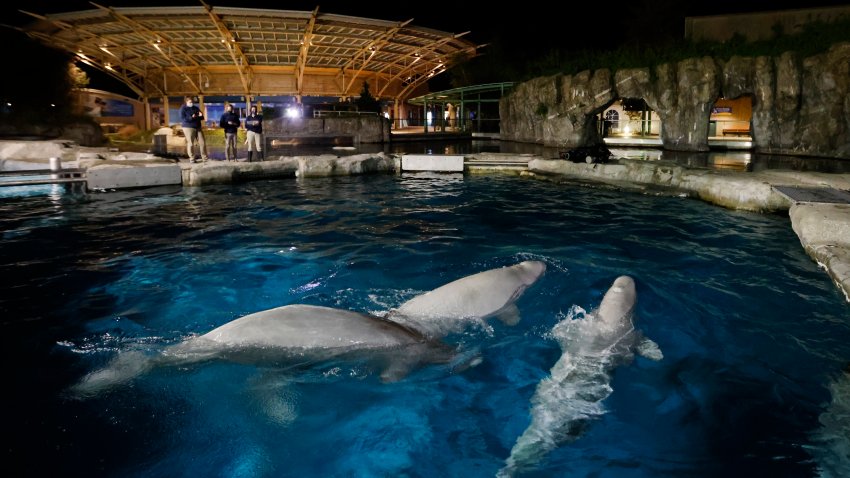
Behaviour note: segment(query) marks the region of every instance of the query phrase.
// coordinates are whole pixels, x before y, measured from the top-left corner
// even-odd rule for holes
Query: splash
[[[531,400],[531,422],[513,446],[509,457],[497,476],[506,477],[533,466],[552,450],[581,436],[588,423],[606,413],[603,401],[614,391],[610,384],[612,372],[618,365],[631,362],[635,352],[649,352],[648,358],[661,359],[662,355],[656,344],[636,331],[633,322],[633,313],[636,300],[634,281],[630,276],[621,276],[616,279],[603,298],[598,308],[590,314],[575,306],[552,329],[549,336],[558,342],[563,352],[550,371],[550,375],[539,383]]]
[[[812,450],[818,464],[819,478],[834,478],[845,477],[850,469],[850,371],[846,371],[830,384],[831,401],[819,418],[822,426],[813,437],[816,447]]]

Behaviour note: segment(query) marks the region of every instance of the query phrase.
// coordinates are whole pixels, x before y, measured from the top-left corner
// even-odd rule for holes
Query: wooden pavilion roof
[[[38,20],[21,29],[28,35],[49,46],[66,50],[83,62],[121,80],[141,97],[196,95],[274,95],[351,97],[359,95],[364,81],[369,83],[371,92],[375,97],[405,100],[430,78],[443,72],[450,66],[475,56],[480,47],[462,38],[466,33],[455,34],[411,25],[412,19],[398,22],[322,13],[317,6],[313,11],[294,11],[210,6],[202,1],[200,6],[115,8],[92,3],[92,10],[43,15],[25,12]]]

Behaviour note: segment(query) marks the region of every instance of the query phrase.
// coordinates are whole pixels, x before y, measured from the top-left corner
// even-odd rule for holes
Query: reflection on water
[[[841,174],[850,172],[850,159],[843,159],[808,157],[755,153],[748,151],[730,151],[684,152],[645,148],[609,148],[615,158],[621,158],[652,161],[666,161],[693,168],[705,168],[744,171],[787,170],[832,173]]]
[[[609,148],[613,157],[631,159],[656,161],[662,159],[663,150],[657,149],[627,148]]]

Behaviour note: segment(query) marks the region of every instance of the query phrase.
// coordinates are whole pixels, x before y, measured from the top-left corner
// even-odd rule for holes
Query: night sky
[[[684,16],[708,15],[850,4],[849,0],[770,0],[756,1],[714,0],[702,2],[682,2],[678,0],[622,0],[588,1],[581,5],[584,14],[571,14],[578,3],[517,1],[512,8],[497,8],[493,2],[450,0],[407,1],[394,3],[355,0],[295,1],[242,0],[238,1],[212,1],[207,3],[213,6],[233,6],[247,8],[266,8],[310,11],[318,5],[321,12],[398,21],[414,19],[412,24],[456,33],[471,31],[466,37],[477,43],[489,43],[499,36],[512,43],[535,42],[546,42],[567,47],[593,45],[614,46],[636,34],[647,35],[658,29],[673,28],[680,37]],[[28,22],[29,17],[16,11],[21,9],[40,14],[93,9],[91,3],[84,1],[27,0],[19,2],[5,2],[2,24],[21,25]],[[113,0],[95,3],[107,6],[190,6],[201,4],[193,1]]]
[[[703,2],[683,2],[676,0],[626,0],[589,1],[580,6],[584,13],[571,13],[577,3],[558,2],[516,2],[513,8],[497,8],[493,2],[450,0],[409,1],[393,3],[350,0],[330,0],[321,2],[295,1],[242,0],[238,1],[210,1],[209,5],[310,11],[318,5],[321,12],[397,21],[413,20],[414,25],[455,33],[470,32],[464,38],[478,44],[489,44],[482,52],[503,62],[512,57],[524,59],[551,50],[569,51],[611,49],[630,42],[675,40],[683,37],[684,16],[711,15],[850,4],[849,0],[776,0],[756,1],[714,0]],[[17,11],[23,9],[33,13],[42,14],[94,9],[88,1],[27,0],[19,2],[4,2],[0,24],[20,26],[32,21],[30,17]],[[30,70],[17,68],[19,61],[25,65],[32,61],[26,43],[12,36],[11,64],[16,66],[4,76],[23,74]],[[190,6],[201,4],[193,1],[113,0],[97,3],[107,6]],[[2,37],[6,45],[10,44],[8,28]],[[96,83],[96,75],[91,79]]]

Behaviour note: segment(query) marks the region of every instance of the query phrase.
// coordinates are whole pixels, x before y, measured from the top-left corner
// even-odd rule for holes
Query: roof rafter
[[[423,74],[404,87],[401,91],[397,94],[396,99],[401,101],[405,99],[407,95],[415,88],[427,81],[431,76]]]
[[[236,41],[236,37],[207,3],[201,0],[201,3],[208,13],[218,30],[222,36],[222,41],[225,45],[238,71],[244,90],[247,95],[250,91],[250,85],[247,76],[250,72],[250,62]]]
[[[408,75],[423,67],[415,65],[417,62],[422,61],[423,56],[423,52],[435,53],[438,47],[447,43],[454,39],[459,38],[469,33],[468,31],[448,37],[445,37],[432,43],[431,45],[427,45],[414,52],[399,58],[398,60],[391,65],[388,65],[377,72],[381,73],[392,66],[399,66],[400,70],[391,78],[387,85],[391,84],[392,80],[403,78],[407,73]],[[400,62],[411,58],[415,59],[410,64],[402,67]],[[378,92],[379,97],[386,88],[386,86]],[[476,47],[472,45],[471,49],[474,51]]]
[[[353,54],[351,59],[346,64],[341,67],[339,76],[351,66],[353,66],[358,57],[361,56],[365,58],[362,62],[360,68],[356,71],[348,84],[343,86],[343,94],[347,94],[348,90],[353,86],[354,82],[363,70],[369,63],[378,51],[390,41],[396,33],[404,27],[412,22],[413,18],[406,21],[401,22],[394,27],[388,30],[367,44],[357,52]]]
[[[112,17],[134,29],[138,33],[143,36],[151,37],[155,49],[161,53],[192,85],[195,90],[199,93],[202,91],[199,86],[183,68],[175,62],[173,58],[162,50],[161,43],[165,43],[166,45],[179,51],[185,55],[185,57],[197,67],[201,66],[192,56],[185,52],[177,46],[163,40],[153,31],[133,20],[115,11],[115,8],[102,6],[93,2],[89,2],[94,6],[109,13]]]
[[[301,41],[301,46],[296,63],[296,90],[299,97],[303,94],[303,78],[310,44],[312,40],[313,32],[318,14],[319,7],[317,6],[313,11],[306,25],[303,38]]]
[[[111,66],[109,62],[96,62],[82,54],[81,49],[78,44],[55,38],[53,36],[37,32],[23,32],[34,38],[40,38],[45,44],[58,43],[66,45],[66,50],[73,51],[85,63],[94,68],[98,69],[115,78],[121,81],[141,97],[144,93],[143,87],[139,85],[137,81],[131,78],[126,73],[127,70],[132,71],[131,68],[122,67],[125,73],[120,73]],[[103,38],[100,36],[75,27],[64,22],[51,20],[46,17],[22,10],[18,10],[21,12],[39,19],[47,21],[65,30],[75,31],[85,37],[103,42]],[[118,59],[117,55],[105,48],[101,48],[102,51]],[[143,84],[145,77],[143,73],[135,72],[141,79]]]
[[[408,89],[412,80],[444,71],[440,61],[449,66],[476,54],[476,45],[450,33],[412,25],[412,21],[389,21],[323,13],[318,6],[310,11],[294,11],[210,6],[207,0],[201,0],[193,6],[169,7],[106,7],[93,3],[98,8],[39,16],[22,30],[41,43],[70,52],[98,68],[113,67],[108,73],[119,78],[135,91],[141,90],[148,95],[202,94],[206,95],[261,94],[294,95],[348,96],[358,82],[366,78],[377,82],[374,91],[378,97],[388,98],[421,85],[421,80]],[[422,57],[415,61],[417,51]]]

